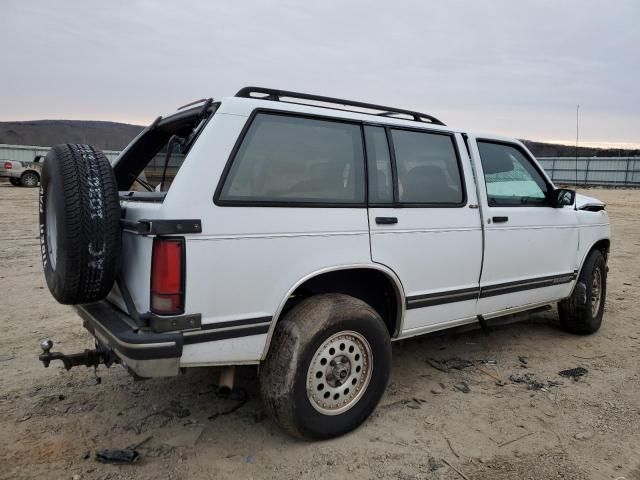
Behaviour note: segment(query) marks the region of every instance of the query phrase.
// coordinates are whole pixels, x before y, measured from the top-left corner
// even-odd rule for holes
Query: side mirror
[[[574,190],[561,188],[560,189],[556,189],[552,192],[551,203],[554,208],[560,208],[564,206],[570,206],[574,204],[575,200],[576,193]]]

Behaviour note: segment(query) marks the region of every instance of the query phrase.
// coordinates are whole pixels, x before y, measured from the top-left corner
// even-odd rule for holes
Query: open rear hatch
[[[168,219],[163,216],[162,205],[174,179],[199,135],[219,105],[208,99],[165,118],[159,117],[129,144],[114,162],[113,167],[118,187],[122,212],[121,224],[123,230],[121,264],[117,280],[107,299],[130,317],[140,326],[151,326],[154,330],[164,328],[159,325],[150,325],[156,315],[166,315],[185,312],[174,309],[170,312],[152,305],[152,280],[154,269],[165,268],[164,274],[168,275],[172,271],[170,266],[159,265],[156,260],[170,249],[164,244],[176,246],[176,242],[171,243],[170,237],[201,232],[200,220],[194,219]]]

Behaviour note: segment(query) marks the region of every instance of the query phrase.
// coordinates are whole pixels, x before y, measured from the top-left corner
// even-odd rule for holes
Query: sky
[[[576,143],[576,104],[580,105],[580,145],[640,147],[640,0],[408,0],[238,1],[190,0],[170,1],[132,0],[0,0],[0,121],[44,119],[86,119],[148,124],[156,117],[198,98],[230,96],[246,85],[270,87],[352,99],[422,111],[438,117],[448,125],[533,140]]]

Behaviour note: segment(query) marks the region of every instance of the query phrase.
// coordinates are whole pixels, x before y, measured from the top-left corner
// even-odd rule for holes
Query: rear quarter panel
[[[367,212],[366,208],[296,208],[219,206],[214,204],[213,196],[224,167],[248,116],[218,112],[211,120],[190,152],[175,179],[162,207],[162,218],[198,218],[202,220],[202,234],[186,236],[187,248],[186,313],[201,313],[203,326],[226,321],[273,316],[288,293],[302,278],[326,268],[348,264],[371,264]],[[261,359],[268,334],[251,336],[190,345],[185,345],[181,365],[186,366],[257,362]]]

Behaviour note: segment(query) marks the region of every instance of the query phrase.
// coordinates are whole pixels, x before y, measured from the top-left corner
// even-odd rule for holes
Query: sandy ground
[[[640,479],[640,331],[638,297],[640,285],[640,190],[588,190],[588,194],[606,200],[614,228],[605,323],[599,333],[586,337],[565,334],[556,327],[556,310],[525,316],[521,323],[497,327],[488,336],[480,331],[451,332],[394,343],[391,383],[376,412],[361,428],[341,438],[312,444],[287,437],[264,415],[257,391],[254,368],[239,371],[239,385],[246,394],[246,403],[238,396],[223,398],[215,394],[216,371],[209,369],[192,370],[180,378],[134,381],[121,367],[97,370],[102,381],[98,385],[92,369],[78,368],[66,373],[59,362],[46,369],[37,361],[40,339],[52,337],[58,351],[73,352],[92,347],[92,340],[70,308],[57,304],[47,290],[41,270],[37,232],[37,191],[0,184],[0,327],[0,478],[104,479],[209,478],[337,479],[341,478],[458,479]],[[106,448],[121,448],[147,440],[138,449],[142,457],[136,465],[114,466],[95,462],[95,451]],[[469,368],[444,372],[433,368],[426,360],[456,357],[477,361]],[[546,387],[530,391],[526,384],[510,382],[510,376],[530,373]],[[589,372],[577,381],[560,377],[558,371],[581,365]],[[464,380],[471,392],[463,393],[453,387]],[[504,380],[505,386],[497,385],[494,377]]]

